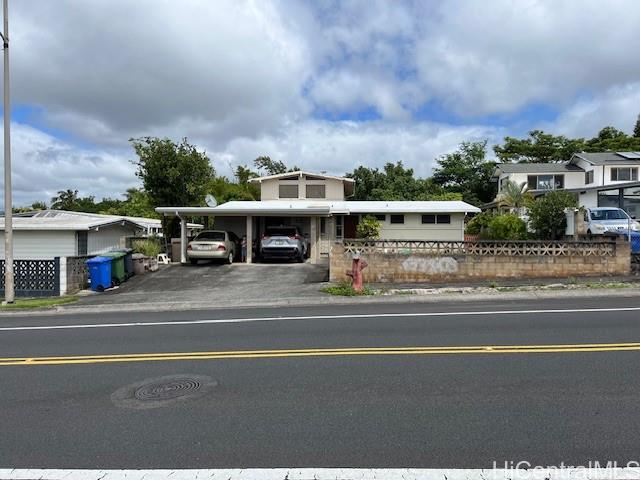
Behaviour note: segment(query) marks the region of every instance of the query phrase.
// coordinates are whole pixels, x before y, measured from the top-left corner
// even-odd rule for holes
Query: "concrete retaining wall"
[[[520,254],[516,255],[500,254],[434,254],[417,251],[403,251],[387,253],[366,247],[362,249],[361,257],[369,264],[364,271],[364,281],[370,283],[434,282],[518,278],[533,278],[623,275],[630,274],[631,267],[629,243],[620,241],[603,250],[599,255],[586,245],[584,251],[574,244],[569,254]],[[337,243],[332,246],[330,257],[330,280],[334,282],[349,281],[346,271],[351,268],[353,245],[349,248],[345,248],[344,244]]]

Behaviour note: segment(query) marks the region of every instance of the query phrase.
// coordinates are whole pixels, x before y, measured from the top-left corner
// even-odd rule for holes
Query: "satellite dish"
[[[206,195],[205,200],[206,203],[208,207],[216,207],[217,205],[217,201],[214,196],[210,195]]]

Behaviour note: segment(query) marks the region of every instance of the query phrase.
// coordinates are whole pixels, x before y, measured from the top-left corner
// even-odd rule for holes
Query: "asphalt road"
[[[488,468],[511,461],[528,461],[535,465],[584,465],[590,461],[640,461],[640,347],[611,346],[640,342],[640,298],[575,300],[427,305],[422,304],[231,310],[227,311],[80,315],[73,317],[0,317],[0,363],[22,363],[0,366],[0,467],[31,468],[112,468],[356,467]],[[133,396],[136,388],[157,378],[170,377],[184,385],[189,378],[200,381],[201,388],[178,399],[150,401]],[[484,346],[520,346],[514,353],[495,353]],[[113,355],[168,353],[160,362],[156,356],[118,358]],[[594,351],[580,350],[584,344],[607,344]],[[55,364],[37,364],[45,357],[58,357]],[[463,353],[458,347],[484,347],[472,353]],[[442,354],[417,347],[447,347]],[[194,358],[192,352],[208,352],[205,358]],[[527,346],[554,350],[550,352],[531,351]],[[355,348],[383,348],[362,353]]]

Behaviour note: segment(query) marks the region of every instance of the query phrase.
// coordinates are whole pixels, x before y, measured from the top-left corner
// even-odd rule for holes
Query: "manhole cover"
[[[119,389],[110,396],[116,406],[127,408],[144,409],[162,407],[204,396],[217,386],[217,382],[206,376],[198,375],[184,375],[167,376],[143,380]]]

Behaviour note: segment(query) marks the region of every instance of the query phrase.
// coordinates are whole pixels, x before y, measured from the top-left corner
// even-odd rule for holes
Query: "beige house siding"
[[[306,199],[306,185],[325,185],[325,200],[335,200],[340,201],[344,200],[344,186],[342,181],[334,179],[313,180],[304,178],[293,180],[289,179],[275,179],[265,180],[261,182],[261,201],[272,200],[280,200],[279,193],[279,185],[298,185],[298,199]],[[282,199],[285,200],[294,200],[292,199]]]
[[[465,215],[462,213],[451,213],[451,224],[422,224],[422,213],[404,213],[404,224],[390,224],[390,214],[386,214],[386,220],[381,222],[380,239],[409,240],[460,241],[464,240],[464,221]]]
[[[128,228],[118,225],[116,226],[102,227],[95,231],[88,232],[87,251],[89,255],[107,252],[116,248],[124,247],[123,237],[134,236],[136,232],[136,230],[132,228]]]
[[[76,255],[77,244],[75,231],[43,231],[23,230],[21,231],[14,231],[14,256],[15,260],[50,259],[57,257],[72,256]],[[0,232],[0,242],[4,243],[4,232]],[[0,249],[0,259],[4,259],[4,249]]]

